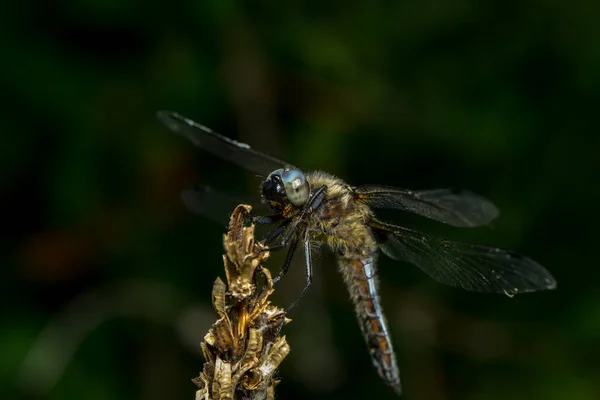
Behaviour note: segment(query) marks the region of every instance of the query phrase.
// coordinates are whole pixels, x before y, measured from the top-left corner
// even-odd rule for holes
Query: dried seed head
[[[196,393],[196,400],[207,399],[274,399],[274,386],[278,383],[274,376],[277,369],[290,350],[284,336],[280,336],[281,327],[289,322],[283,309],[273,306],[268,299],[273,292],[273,281],[270,273],[262,264],[269,256],[268,251],[262,251],[262,245],[254,241],[254,225],[244,226],[252,207],[240,204],[234,211],[231,217],[228,233],[224,237],[225,256],[223,257],[227,280],[227,285],[218,277],[213,286],[212,299],[213,305],[219,317],[205,337],[201,347],[206,360],[202,373],[192,381],[201,388]],[[262,285],[257,285],[257,273],[262,275]]]

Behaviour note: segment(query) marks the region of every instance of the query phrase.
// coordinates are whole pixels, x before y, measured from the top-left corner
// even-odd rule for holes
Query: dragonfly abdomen
[[[353,301],[360,326],[367,343],[373,362],[379,374],[396,393],[400,395],[401,389],[399,372],[388,329],[386,320],[383,314],[378,295],[378,284],[375,272],[375,256],[367,256],[360,259],[339,256],[339,266]]]

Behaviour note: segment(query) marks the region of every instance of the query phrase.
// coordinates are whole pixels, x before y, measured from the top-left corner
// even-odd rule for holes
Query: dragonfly
[[[473,292],[503,293],[511,297],[518,293],[556,289],[556,281],[548,270],[534,260],[513,251],[475,244],[456,242],[380,220],[375,215],[374,209],[395,209],[415,214],[456,227],[476,227],[485,225],[498,216],[499,211],[491,201],[470,191],[450,189],[412,190],[379,185],[352,186],[331,174],[321,171],[305,171],[292,164],[258,151],[248,145],[219,134],[196,122],[171,111],[159,111],[156,117],[172,131],[186,138],[197,146],[264,178],[261,189],[263,202],[271,209],[272,215],[254,217],[254,222],[276,224],[263,240],[270,250],[288,249],[284,264],[274,281],[278,281],[285,276],[297,247],[303,247],[307,282],[298,299],[308,290],[313,279],[313,266],[312,253],[316,246],[324,245],[330,248],[336,256],[338,268],[347,287],[373,363],[379,375],[398,396],[402,390],[399,371],[388,326],[380,301],[376,265],[379,250],[392,259],[407,262],[417,266],[436,281]]]

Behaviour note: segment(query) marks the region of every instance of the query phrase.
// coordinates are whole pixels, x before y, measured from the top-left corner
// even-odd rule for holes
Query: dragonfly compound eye
[[[291,204],[297,207],[303,206],[308,200],[310,192],[310,187],[303,173],[298,170],[293,169],[284,171],[281,175],[285,189],[287,197]]]
[[[286,192],[282,179],[282,174],[284,173],[284,169],[277,169],[268,175],[262,186],[263,196],[268,200],[273,203],[277,203],[278,204],[287,199]]]

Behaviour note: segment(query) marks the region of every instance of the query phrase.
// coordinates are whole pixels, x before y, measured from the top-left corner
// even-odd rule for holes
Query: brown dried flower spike
[[[279,382],[273,375],[279,365],[289,352],[290,348],[284,336],[279,336],[282,326],[291,321],[286,318],[284,310],[272,305],[268,299],[274,290],[270,272],[260,265],[270,256],[268,251],[259,251],[264,247],[254,240],[254,225],[244,226],[251,209],[249,205],[238,205],[232,214],[229,225],[228,232],[224,237],[225,254],[223,258],[226,272],[228,292],[221,278],[217,278],[213,286],[212,301],[219,318],[212,326],[201,345],[206,362],[200,376],[192,380],[201,388],[196,393],[196,400],[205,399],[274,399],[274,386]],[[258,273],[262,274],[264,283],[257,284]]]

